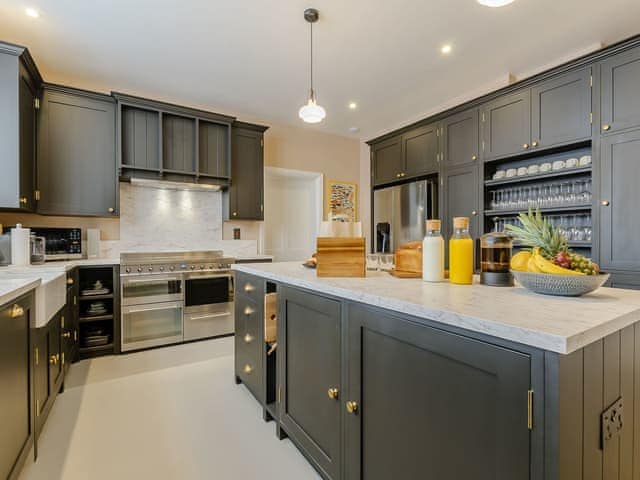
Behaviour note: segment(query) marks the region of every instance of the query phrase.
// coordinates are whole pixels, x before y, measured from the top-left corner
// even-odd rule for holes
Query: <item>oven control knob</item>
[[[148,267],[148,271],[151,272],[153,271],[153,267]]]
[[[138,267],[137,270],[138,272],[142,272],[142,268],[140,267]]]
[[[159,270],[162,271],[164,271],[164,266],[160,266]]]
[[[205,265],[200,265],[200,268],[201,270],[205,268]]]
[[[170,268],[170,269],[172,272],[175,268],[175,266],[171,265]]]
[[[191,265],[191,268],[190,266],[191,270],[195,270],[196,266],[195,265]]]
[[[130,268],[128,267],[126,268],[125,269],[126,273],[130,273]]]
[[[210,265],[209,268],[210,269],[214,269],[214,265]]]
[[[181,269],[186,269],[187,268],[186,264],[181,264]]]

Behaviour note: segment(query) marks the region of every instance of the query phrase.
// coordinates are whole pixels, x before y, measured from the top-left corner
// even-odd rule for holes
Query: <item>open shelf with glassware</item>
[[[593,193],[591,148],[582,144],[573,149],[567,149],[556,153],[523,159],[508,159],[484,164],[484,232],[503,232],[506,225],[519,225],[518,213],[538,209],[551,223],[562,231],[568,240],[569,246],[589,256],[594,235],[592,228],[592,201]],[[527,246],[515,244],[514,248],[522,248]]]

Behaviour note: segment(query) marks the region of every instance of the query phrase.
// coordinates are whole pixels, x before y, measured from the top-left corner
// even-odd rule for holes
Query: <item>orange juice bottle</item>
[[[474,249],[473,240],[469,233],[469,217],[454,217],[453,222],[454,232],[449,241],[449,272],[450,282],[454,284],[472,284],[474,259]]]

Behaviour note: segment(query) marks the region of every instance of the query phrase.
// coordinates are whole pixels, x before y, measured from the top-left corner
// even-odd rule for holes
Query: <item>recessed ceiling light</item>
[[[477,0],[479,4],[489,7],[494,7],[492,8],[505,6],[507,5],[514,2],[516,0]]]
[[[25,14],[30,17],[33,18],[38,18],[40,15],[39,11],[37,9],[29,7],[28,6],[25,10]]]
[[[355,127],[349,127],[349,132],[354,133],[356,133],[360,131],[360,129],[361,128],[353,126]]]
[[[355,102],[350,102],[348,105],[349,109],[354,110],[357,108],[357,103]]]
[[[451,53],[452,49],[452,47],[450,44],[446,44],[441,47],[441,53],[446,55],[447,54]]]

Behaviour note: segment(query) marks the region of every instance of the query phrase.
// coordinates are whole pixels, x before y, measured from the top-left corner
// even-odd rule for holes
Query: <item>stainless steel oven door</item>
[[[126,306],[131,305],[138,305],[152,303],[179,301],[183,299],[183,283],[181,274],[171,275],[164,275],[147,275],[125,276],[121,276],[121,297],[122,305]]]
[[[123,307],[121,318],[121,351],[126,351],[182,342],[183,338],[183,308],[182,301],[168,302]]]
[[[213,272],[189,273],[185,275],[185,285],[184,302],[185,306],[184,333],[185,340],[192,340],[234,333],[233,274],[227,270],[219,272]]]
[[[234,331],[234,315],[233,302],[221,304],[214,304],[196,308],[190,308],[188,313],[184,313],[184,340],[186,341],[218,336],[232,334]]]

